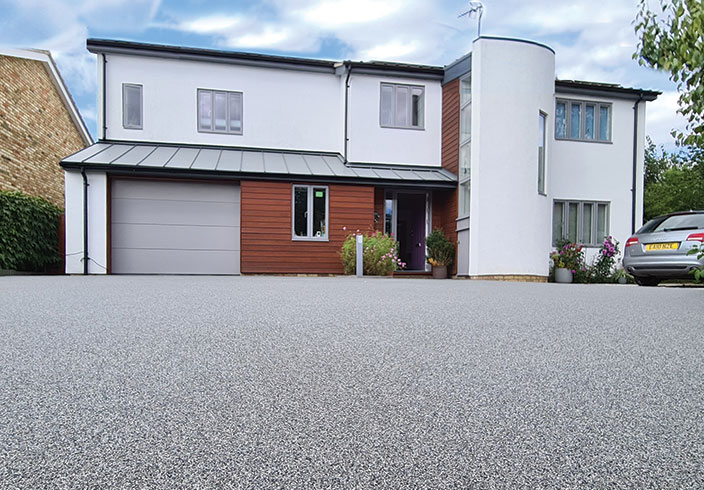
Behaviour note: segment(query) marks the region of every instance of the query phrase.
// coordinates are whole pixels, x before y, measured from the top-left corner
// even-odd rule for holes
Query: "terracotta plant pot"
[[[432,266],[432,274],[433,278],[438,279],[446,279],[447,277],[447,266]]]
[[[571,270],[564,268],[555,268],[555,283],[573,283],[573,275]]]

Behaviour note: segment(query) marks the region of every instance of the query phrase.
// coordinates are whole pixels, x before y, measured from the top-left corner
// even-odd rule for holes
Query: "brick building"
[[[61,159],[91,144],[92,140],[49,52],[45,51],[0,48],[0,190],[18,190],[30,195],[40,196],[63,208],[64,204],[64,175],[59,163]]]

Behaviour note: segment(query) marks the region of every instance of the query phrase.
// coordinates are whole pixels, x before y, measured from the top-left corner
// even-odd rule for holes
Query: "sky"
[[[446,65],[470,51],[472,41],[477,35],[477,18],[457,17],[469,8],[469,2],[453,0],[164,0],[0,0],[0,45],[8,47],[47,49],[51,51],[65,81],[92,135],[96,136],[97,76],[96,57],[85,49],[86,38],[91,37],[338,60],[385,60],[437,65]],[[664,93],[647,107],[646,132],[656,144],[673,151],[675,142],[669,133],[674,128],[683,129],[686,121],[677,114],[677,89],[667,74],[640,66],[631,58],[638,42],[632,24],[638,10],[639,0],[613,0],[602,2],[590,0],[484,0],[480,34],[524,38],[547,44],[556,51],[557,78],[616,83],[624,86],[658,90]]]

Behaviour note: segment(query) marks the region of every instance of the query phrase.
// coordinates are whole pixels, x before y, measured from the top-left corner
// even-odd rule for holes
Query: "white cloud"
[[[661,94],[656,101],[647,104],[646,109],[646,134],[648,134],[656,145],[664,145],[667,149],[672,150],[674,146],[674,141],[670,134],[673,129],[682,131],[685,127],[686,121],[682,115],[677,114],[679,94],[675,91],[668,91]]]
[[[365,50],[361,51],[361,58],[371,60],[392,60],[405,58],[416,53],[417,51],[417,44],[414,42],[393,41],[383,44],[377,45]]]
[[[400,0],[325,0],[312,5],[299,13],[307,23],[320,25],[323,29],[349,24],[372,22],[389,16],[399,10],[403,5]]]
[[[221,34],[229,32],[243,21],[239,16],[213,15],[207,17],[197,18],[193,20],[181,22],[178,26],[179,29],[200,34]]]

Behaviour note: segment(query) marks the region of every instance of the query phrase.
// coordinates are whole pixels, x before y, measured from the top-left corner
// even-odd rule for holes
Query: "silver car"
[[[697,254],[687,255],[694,246],[701,245],[704,241],[704,211],[689,211],[674,213],[656,218],[649,221],[630,238],[626,242],[623,260],[623,265],[626,271],[634,277],[636,283],[643,286],[655,286],[664,279],[684,279],[691,278],[693,269],[704,266],[704,258],[697,260]]]

